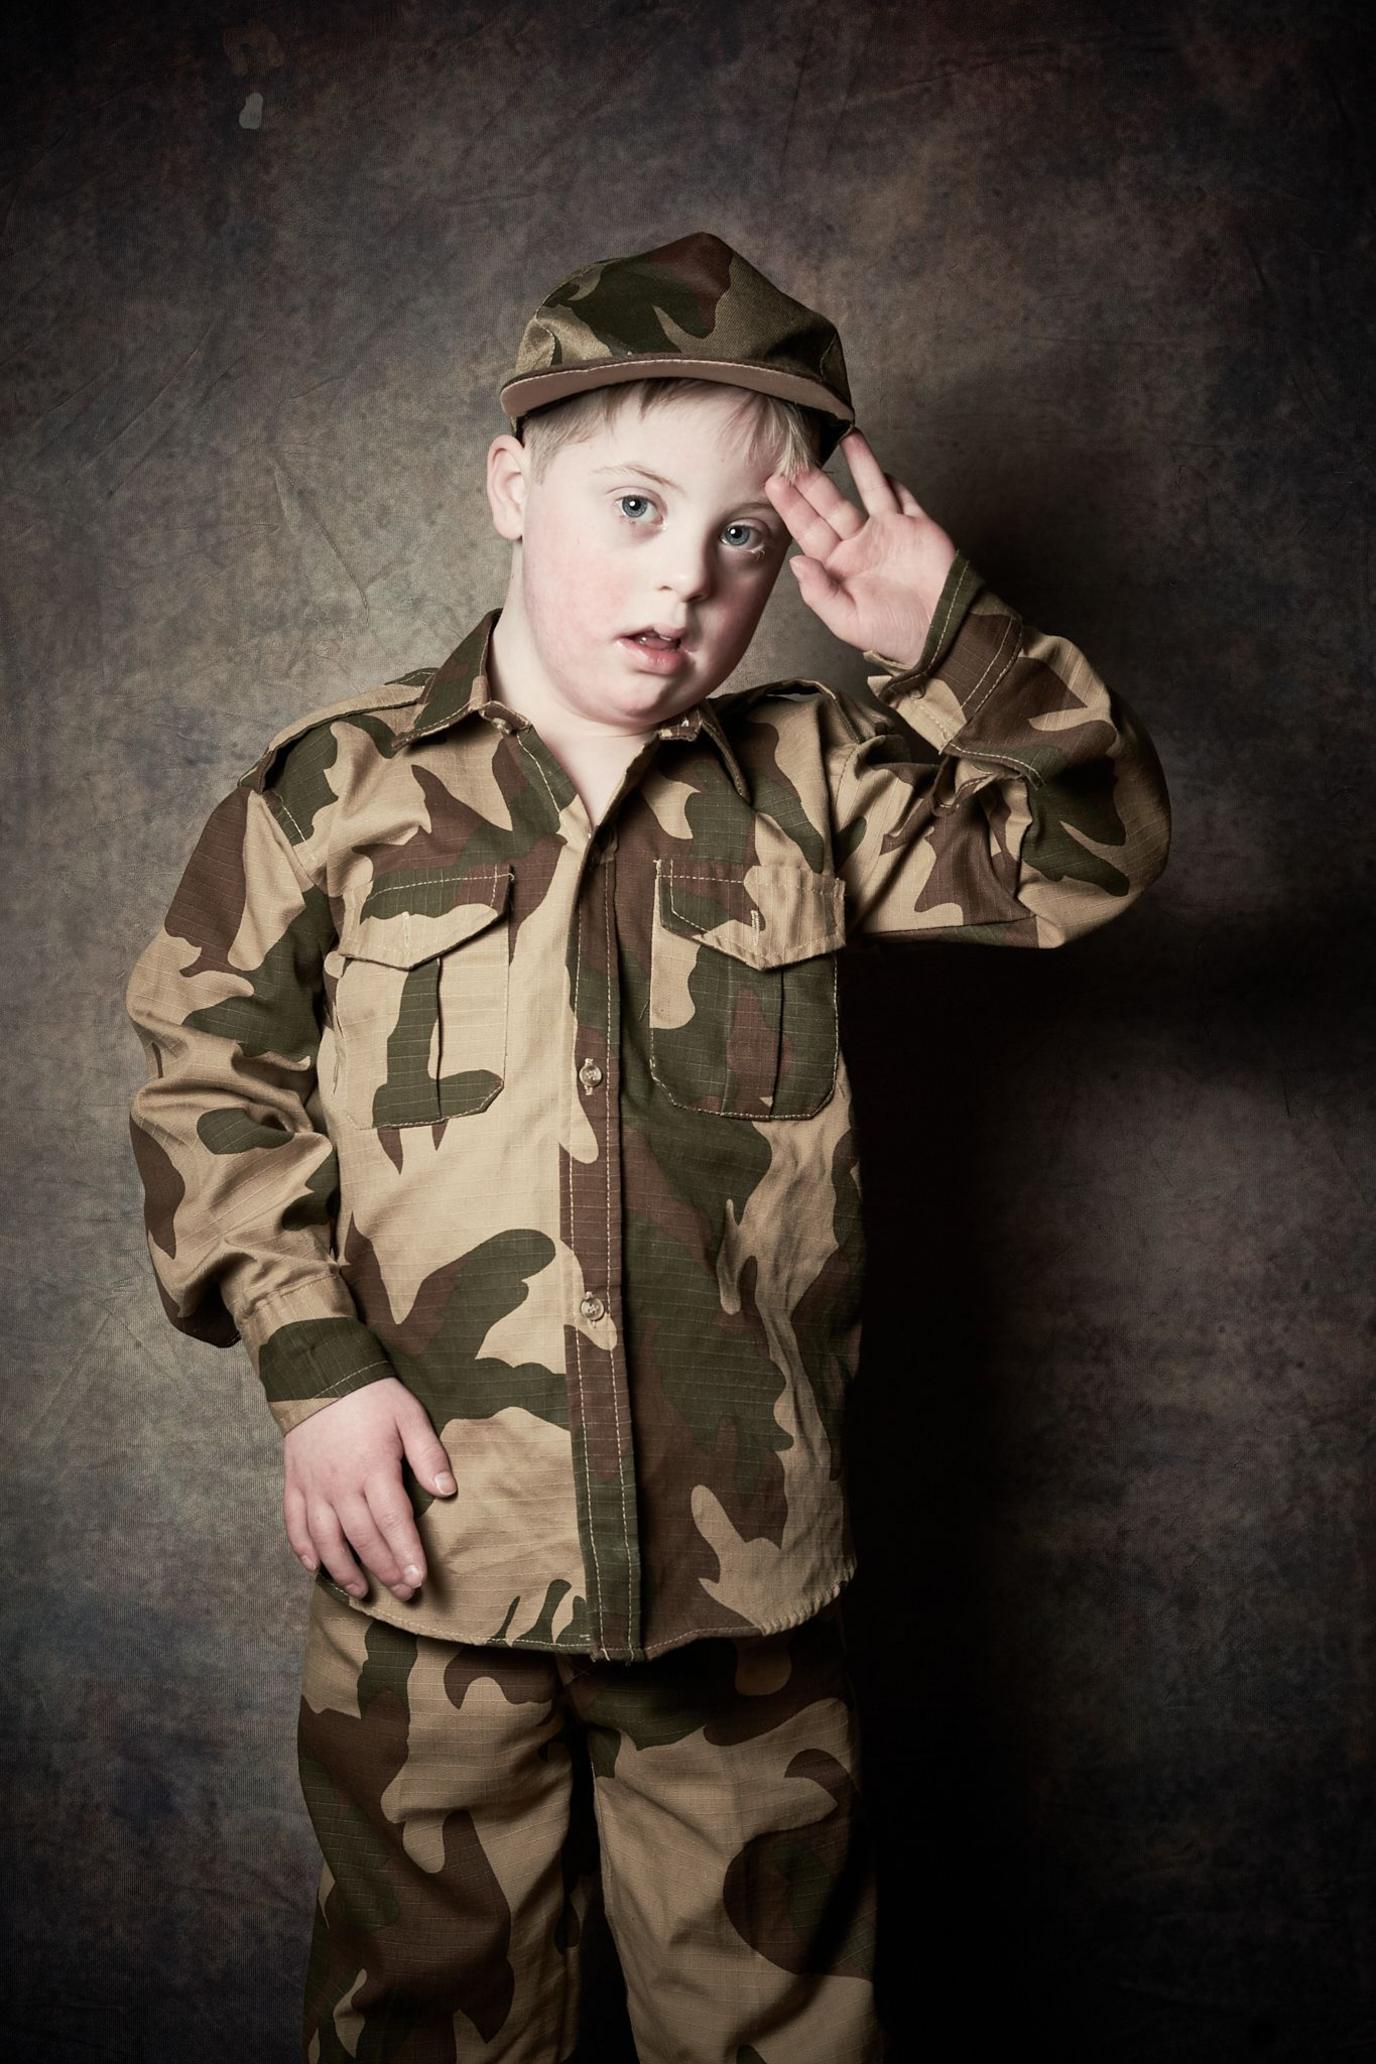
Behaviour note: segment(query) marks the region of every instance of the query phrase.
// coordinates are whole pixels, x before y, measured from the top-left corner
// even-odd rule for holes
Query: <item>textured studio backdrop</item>
[[[211,807],[290,716],[443,657],[506,583],[481,481],[500,379],[533,301],[572,266],[710,226],[841,328],[860,423],[879,454],[1032,624],[1071,637],[1142,715],[1163,756],[1176,819],[1170,868],[1137,910],[1060,954],[929,944],[843,964],[843,1021],[861,1128],[871,1277],[849,1441],[860,1570],[846,1608],[881,1848],[881,1998],[903,2059],[1004,2057],[1040,2040],[1061,2060],[1351,2060],[1376,2054],[1372,1371],[1373,221],[1373,30],[1357,4],[685,4],[282,0],[259,13],[150,0],[136,8],[21,4],[6,14],[0,221],[0,591],[6,736],[5,1743],[10,1913],[0,2041],[13,2060],[289,2064],[318,1865],[292,1753],[308,1583],[281,1532],[279,1439],[246,1360],[174,1334],[148,1269],[126,1110],[144,1066],[120,996]],[[793,670],[861,690],[864,662],[832,641],[783,578],[738,682]],[[591,2055],[627,2058],[612,1961],[590,1987]]]

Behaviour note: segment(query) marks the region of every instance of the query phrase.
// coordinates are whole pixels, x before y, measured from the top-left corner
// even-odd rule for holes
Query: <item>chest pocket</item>
[[[739,864],[686,858],[657,863],[649,991],[649,1066],[653,1078],[675,1104],[697,1111],[759,1120],[806,1117],[821,1109],[834,1092],[839,1051],[835,952],[845,943],[844,884],[838,875],[817,873],[802,863]]]
[[[506,1060],[510,943],[509,897],[512,869],[504,865],[460,873],[389,879],[346,908],[338,943],[337,978],[333,1004],[339,1063],[334,1090],[350,1122],[359,1128],[416,1125],[473,1114],[490,1104],[503,1087]]]

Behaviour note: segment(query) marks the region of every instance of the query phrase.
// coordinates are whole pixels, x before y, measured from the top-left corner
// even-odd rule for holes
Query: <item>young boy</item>
[[[1070,642],[1035,631],[997,597],[856,430],[839,335],[710,233],[577,271],[530,318],[486,463],[492,522],[512,546],[509,588],[445,660],[289,723],[212,813],[125,1000],[150,1066],[131,1108],[152,1262],[171,1324],[217,1346],[244,1339],[284,1440],[286,1533],[313,1582],[298,1734],[302,1786],[323,1851],[301,2054],[327,2060],[564,2060],[576,2041],[581,1931],[600,1885],[644,2064],[869,2064],[884,2053],[873,2001],[873,1874],[839,1598],[854,1569],[839,1430],[859,1342],[860,1182],[836,1005],[836,954],[851,939],[1057,947],[1126,911],[1166,864],[1170,814],[1159,760],[1140,722]],[[874,708],[816,681],[782,680],[708,699],[745,653],[792,539],[800,593],[828,630],[873,661]],[[819,470],[840,440],[861,507]]]

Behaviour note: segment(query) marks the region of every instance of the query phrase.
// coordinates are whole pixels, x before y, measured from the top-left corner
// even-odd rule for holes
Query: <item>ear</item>
[[[486,488],[493,524],[499,535],[513,543],[519,542],[523,536],[525,507],[528,484],[529,451],[510,433],[499,433],[492,441],[487,453]]]

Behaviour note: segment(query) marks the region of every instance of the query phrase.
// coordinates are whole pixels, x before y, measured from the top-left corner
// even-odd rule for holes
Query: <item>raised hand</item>
[[[863,651],[873,650],[908,667],[920,658],[931,619],[957,551],[952,539],[925,512],[909,489],[882,469],[862,432],[852,429],[839,443],[866,512],[862,514],[819,468],[808,468],[793,481],[771,474],[764,487],[802,552],[789,560],[804,601],[835,636]]]

